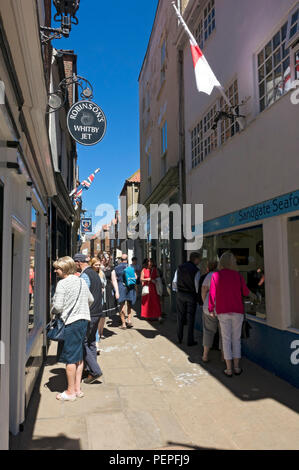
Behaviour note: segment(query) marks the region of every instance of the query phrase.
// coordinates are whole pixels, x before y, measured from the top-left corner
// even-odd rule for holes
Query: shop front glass
[[[37,260],[37,256],[39,244],[39,215],[36,209],[32,206],[31,217],[31,223],[30,246],[30,257],[29,280],[29,301],[28,324],[28,334],[32,331],[35,325],[36,309],[36,276]]]
[[[252,302],[246,298],[244,302],[246,313],[250,314],[262,319],[266,319],[265,283],[264,266],[263,231],[262,226],[258,226],[252,228],[219,234],[209,237],[205,237],[202,250],[202,258],[211,261],[219,261],[222,254],[226,251],[230,251],[235,255],[239,271],[243,276],[249,289],[256,294],[257,298],[256,302]]]
[[[290,286],[291,304],[291,326],[294,328],[299,329],[299,217],[289,219],[288,225],[289,247]]]

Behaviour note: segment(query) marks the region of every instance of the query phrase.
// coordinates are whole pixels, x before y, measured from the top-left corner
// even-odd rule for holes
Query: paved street
[[[101,383],[81,387],[87,396],[72,403],[62,403],[55,400],[56,393],[65,390],[64,370],[62,365],[55,363],[56,345],[51,347],[49,358],[30,405],[28,419],[23,433],[12,441],[12,448],[27,449],[90,449],[97,450],[205,448],[210,449],[299,449],[299,409],[298,390],[247,360],[243,361],[245,372],[241,377],[226,378],[222,373],[223,366],[218,351],[212,351],[210,364],[202,365],[200,347],[190,348],[178,346],[175,341],[175,322],[173,318],[167,319],[162,326],[134,318],[135,329],[122,331],[117,328],[118,323],[108,329],[112,334],[102,342],[102,350],[99,361],[104,373]]]

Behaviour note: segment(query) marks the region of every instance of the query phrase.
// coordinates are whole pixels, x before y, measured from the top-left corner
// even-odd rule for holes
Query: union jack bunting
[[[76,210],[78,207],[79,203],[80,203],[83,192],[83,190],[88,190],[93,182],[96,174],[100,172],[100,169],[98,168],[85,180],[78,185],[70,194],[70,197],[73,197],[73,202]]]

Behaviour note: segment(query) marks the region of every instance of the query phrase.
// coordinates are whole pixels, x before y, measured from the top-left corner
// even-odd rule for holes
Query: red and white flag
[[[220,87],[220,84],[204,56],[201,50],[196,42],[190,39],[191,52],[193,60],[197,88],[199,92],[203,92],[209,95],[212,93],[214,87]]]

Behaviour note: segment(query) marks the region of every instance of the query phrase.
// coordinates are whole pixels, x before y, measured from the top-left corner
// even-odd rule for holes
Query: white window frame
[[[211,125],[215,121],[208,116],[212,111],[215,118],[218,111],[222,111],[231,112],[227,108],[227,106],[224,102],[222,97],[219,97],[205,112],[192,128],[190,130],[191,152],[190,151],[191,159],[191,169],[195,169],[211,154],[240,132],[240,130],[236,118],[233,124],[230,125],[222,131],[222,129],[225,125],[226,120],[220,119],[217,124],[217,128],[213,130]],[[225,89],[225,93],[231,98],[237,97],[239,100],[239,90],[238,77],[235,77]],[[229,128],[231,130],[234,125],[235,130],[233,135],[226,137],[226,132]],[[198,135],[194,135],[194,132],[202,132],[202,139],[195,144],[194,140],[198,139]],[[208,131],[204,132],[204,120],[208,117]],[[232,86],[235,91],[235,82],[237,85],[237,90],[231,97],[229,91]],[[211,137],[214,133],[214,142],[211,141]],[[232,106],[236,103],[232,102]],[[222,142],[222,134],[224,138]],[[213,144],[213,148],[209,147]]]
[[[291,11],[288,17],[288,24],[286,40],[286,47],[292,47],[299,39],[299,0]],[[298,13],[297,20],[296,19],[295,23],[297,26],[297,30],[294,35],[290,37],[292,26],[292,19],[296,12]]]
[[[261,113],[273,105],[275,102],[292,91],[292,83],[296,78],[296,72],[295,55],[299,50],[299,13],[298,16],[298,29],[295,35],[294,35],[290,41],[290,37],[291,23],[293,15],[299,7],[299,2],[297,2],[290,12],[280,24],[257,51],[255,55],[255,71],[256,93],[256,115]],[[274,80],[274,74],[276,69],[280,66],[282,67],[283,62],[289,57],[289,69],[290,67],[289,78],[290,82],[284,90],[282,94],[274,99],[274,101],[269,104],[265,103],[265,107],[261,111],[261,102],[262,98],[267,96],[266,93],[262,96],[260,94],[260,87],[262,80],[259,80],[259,70],[261,66],[258,61],[258,57],[259,55],[273,39],[279,31],[281,31],[286,23],[287,27],[285,42],[285,50],[289,50],[287,55],[280,60],[274,67],[273,60],[272,65],[273,82]],[[271,58],[272,57],[274,61],[274,52],[272,48]],[[283,88],[285,85],[285,79],[283,75],[282,79],[283,81]],[[267,73],[265,73],[264,82],[266,84]],[[281,74],[286,74],[288,67],[283,73],[283,69]],[[299,69],[298,71],[298,79],[299,77]],[[281,41],[279,46],[281,48]],[[265,66],[266,61],[265,59],[264,64]]]

